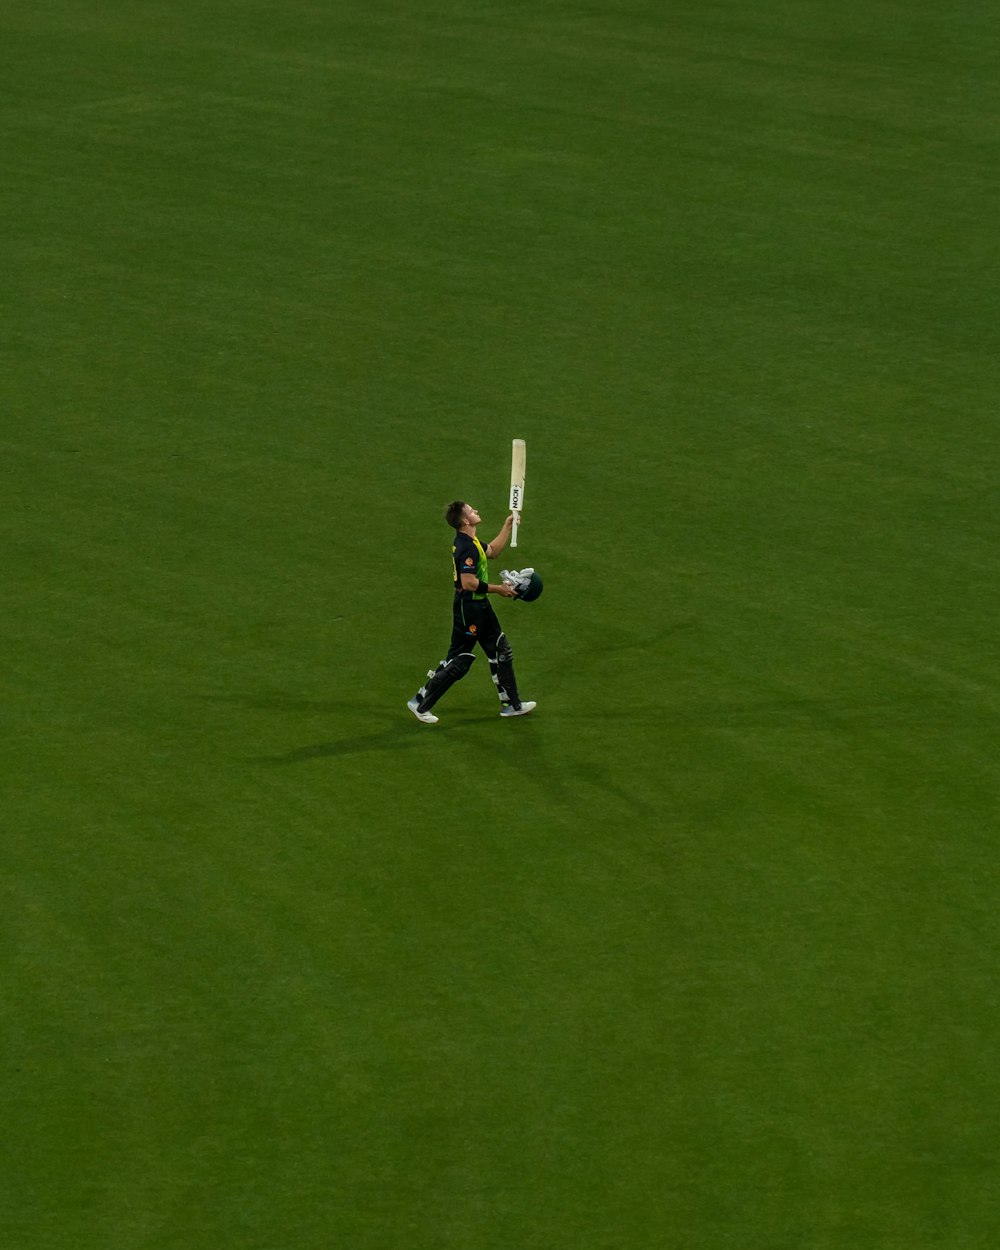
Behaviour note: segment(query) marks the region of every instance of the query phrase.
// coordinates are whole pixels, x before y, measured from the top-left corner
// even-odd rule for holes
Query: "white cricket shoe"
[[[439,718],[428,711],[424,712],[419,712],[419,702],[417,698],[411,698],[407,703],[407,707],[420,722],[427,724],[438,724]]]
[[[535,701],[523,701],[518,709],[509,704],[501,708],[500,716],[507,718],[526,715],[533,711],[537,705]]]

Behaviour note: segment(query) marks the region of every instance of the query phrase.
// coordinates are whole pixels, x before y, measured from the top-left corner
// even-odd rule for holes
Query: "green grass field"
[[[0,1242],[11,1250],[994,1250],[1000,1218],[996,1164],[1000,1041],[998,518],[998,36],[981,3],[682,0],[243,0],[9,0],[0,19],[1,447],[5,488],[2,807],[3,1045]],[[403,705],[448,644],[451,588],[443,504],[458,495],[479,504],[489,539],[505,516],[510,438],[528,440],[527,508],[517,557],[546,576],[538,604],[500,604],[533,718],[501,722],[484,659],[421,727]]]

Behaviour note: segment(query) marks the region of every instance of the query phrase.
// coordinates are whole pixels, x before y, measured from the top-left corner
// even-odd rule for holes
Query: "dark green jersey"
[[[486,553],[478,538],[458,532],[452,549],[454,566],[455,593],[461,597],[481,600],[487,598],[485,593],[467,591],[462,588],[461,577],[463,573],[475,575],[481,582],[488,582],[488,569]]]

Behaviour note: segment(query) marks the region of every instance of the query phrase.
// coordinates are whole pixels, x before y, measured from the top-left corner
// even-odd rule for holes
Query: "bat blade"
[[[520,519],[520,512],[523,505],[526,459],[526,444],[524,439],[513,439],[512,444],[511,479],[509,506],[514,518],[511,540],[511,546],[516,548]]]

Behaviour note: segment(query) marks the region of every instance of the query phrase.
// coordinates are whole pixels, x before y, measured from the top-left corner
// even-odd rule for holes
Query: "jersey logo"
[[[472,567],[474,564],[474,560],[471,558],[467,558],[464,564],[468,567]]]
[[[470,624],[468,627],[468,633],[474,635],[477,631],[477,626],[474,624]]]

